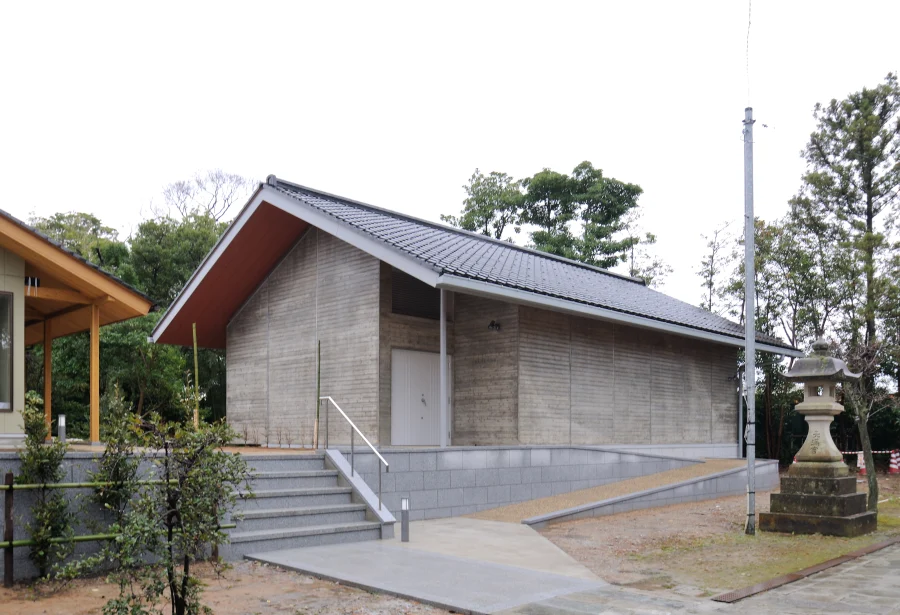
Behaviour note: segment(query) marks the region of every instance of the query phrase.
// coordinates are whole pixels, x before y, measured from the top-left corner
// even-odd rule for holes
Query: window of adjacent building
[[[0,411],[10,411],[12,407],[13,352],[13,295],[9,293],[0,293]]]
[[[392,268],[392,312],[396,314],[439,320],[440,316],[440,291],[409,275],[395,268]]]

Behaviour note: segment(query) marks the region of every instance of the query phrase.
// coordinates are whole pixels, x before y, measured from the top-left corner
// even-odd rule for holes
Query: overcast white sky
[[[459,210],[465,182],[475,168],[523,177],[547,167],[567,173],[581,160],[590,160],[609,175],[643,186],[644,224],[659,236],[659,251],[676,269],[663,291],[697,304],[701,290],[695,272],[703,250],[701,235],[725,220],[740,220],[743,209],[741,122],[748,99],[745,59],[748,7],[745,1],[675,2],[281,3],[238,3],[2,3],[0,16],[0,207],[21,218],[72,210],[92,212],[127,236],[166,184],[205,169],[220,168],[261,180],[270,172],[288,180],[432,220]],[[814,2],[753,0],[750,42],[750,101],[756,112],[756,214],[769,219],[783,214],[787,199],[796,192],[804,166],[799,154],[813,126],[813,105],[880,82],[888,71],[900,70],[900,2]]]

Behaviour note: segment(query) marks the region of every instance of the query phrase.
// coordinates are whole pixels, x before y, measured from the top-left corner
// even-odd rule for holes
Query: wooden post
[[[99,378],[100,346],[99,334],[100,318],[100,305],[92,304],[91,309],[90,348],[90,376],[89,380],[90,394],[90,440],[93,445],[100,442],[99,428],[100,424],[99,416],[100,394]]]
[[[6,545],[4,549],[4,583],[5,587],[12,587],[14,579],[13,569],[14,563],[12,543],[14,539],[13,514],[13,502],[14,492],[11,487],[14,481],[12,472],[6,472],[4,484],[9,488],[5,491],[4,506],[4,541]]]
[[[199,379],[198,356],[197,333],[196,323],[193,323],[193,341],[194,363],[194,371],[195,406],[194,410],[193,423],[195,429],[199,428]]]
[[[47,440],[52,440],[52,329],[51,320],[48,319],[44,321],[44,400],[45,421],[47,428]]]

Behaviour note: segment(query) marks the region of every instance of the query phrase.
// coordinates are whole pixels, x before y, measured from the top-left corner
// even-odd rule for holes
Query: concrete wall
[[[709,444],[726,445],[737,442],[736,427],[737,416],[733,377],[736,366],[736,349],[692,339],[527,307],[521,307],[518,332],[519,380],[518,409],[519,441],[524,444],[568,443],[577,444]]]
[[[21,257],[8,251],[0,249],[0,291],[13,293],[13,350],[12,411],[0,411],[0,444],[21,443],[23,430],[22,412],[24,408],[25,389],[25,334],[24,275],[25,265]]]
[[[75,512],[74,519],[76,535],[82,535],[98,533],[98,527],[106,527],[110,521],[103,509],[89,501],[92,489],[68,489],[62,490],[69,504],[69,510]],[[16,490],[14,494],[14,523],[16,540],[29,538],[25,528],[32,518],[30,510],[38,493],[30,490]],[[91,453],[68,453],[64,461],[65,474],[62,482],[86,482],[90,480],[89,472],[95,468],[95,455]],[[13,549],[15,579],[29,579],[38,575],[29,558],[29,549],[25,547]],[[16,453],[0,453],[0,481],[9,470],[18,476],[21,463]],[[97,543],[87,542],[75,545],[75,555],[82,555],[96,552],[99,547]],[[0,515],[0,537],[5,530],[3,515]],[[0,558],[0,574],[3,570],[3,558]]]
[[[464,515],[517,502],[549,496],[694,464],[696,460],[679,459],[598,449],[570,447],[466,447],[443,451],[431,449],[388,449],[380,451],[390,465],[390,471],[382,474],[383,503],[394,513],[400,510],[400,497],[409,497],[412,520]],[[354,463],[356,470],[377,495],[378,475],[377,459],[370,453],[361,452],[357,447]],[[349,460],[349,452],[343,451],[343,456]]]
[[[227,420],[236,430],[251,441],[277,443],[277,434],[290,431],[293,444],[311,443],[316,406],[316,340],[321,340],[321,395],[331,395],[365,434],[378,434],[379,370],[379,260],[327,234],[312,227],[298,242],[266,279],[228,325],[226,346]],[[330,417],[333,442],[349,441],[346,422],[333,410]],[[320,433],[325,427],[324,414],[321,418]]]
[[[518,349],[519,311],[516,305],[469,295],[456,294],[454,299],[455,325],[455,346],[452,420],[453,424],[452,443],[460,446],[514,444],[519,442],[518,396],[519,378]],[[501,324],[500,332],[488,329],[491,320]]]

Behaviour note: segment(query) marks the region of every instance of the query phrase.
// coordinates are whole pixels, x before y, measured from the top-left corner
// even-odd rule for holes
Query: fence
[[[115,485],[116,483],[108,482],[57,483],[49,484],[15,484],[13,472],[6,472],[4,480],[4,484],[0,486],[0,490],[5,491],[4,500],[4,535],[2,544],[4,552],[4,587],[12,587],[14,580],[14,548],[35,546],[35,540],[15,540],[14,515],[14,491],[42,489],[76,489],[95,488]],[[92,542],[116,539],[120,534],[91,534],[64,538],[51,539],[50,542],[55,544],[66,543]],[[140,485],[152,485],[163,484],[167,481],[159,479],[136,481]],[[219,529],[230,529],[236,527],[235,523],[219,525]],[[218,545],[212,545],[212,557],[217,557]],[[176,483],[173,479],[170,483]]]

